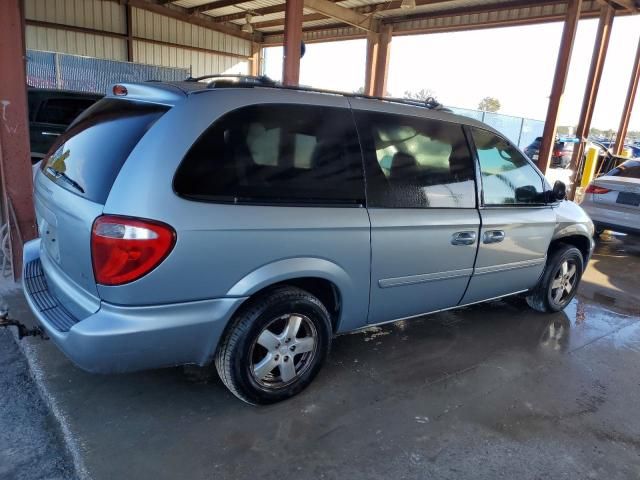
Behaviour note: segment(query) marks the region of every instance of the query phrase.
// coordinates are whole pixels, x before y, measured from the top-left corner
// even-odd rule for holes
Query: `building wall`
[[[251,54],[251,43],[246,40],[141,9],[132,8],[133,62],[191,69],[193,76],[220,73],[249,73],[248,58]],[[102,34],[74,31],[38,25],[26,25],[26,45],[28,49],[51,51],[123,61],[127,61],[126,18],[126,7],[116,2],[104,0],[25,0],[25,20],[52,23],[107,32]]]

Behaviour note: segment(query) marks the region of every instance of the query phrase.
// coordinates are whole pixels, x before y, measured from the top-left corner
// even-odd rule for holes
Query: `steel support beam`
[[[318,13],[364,30],[376,32],[378,29],[378,21],[372,16],[359,13],[355,11],[338,5],[328,0],[304,0],[304,6]]]
[[[390,45],[392,38],[392,27],[388,25],[382,25],[379,33],[370,32],[367,37],[366,63],[365,80],[365,94],[376,96],[384,96],[386,93],[386,89],[390,49]]]
[[[592,119],[608,48],[615,13],[615,9],[609,4],[604,4],[601,9],[587,81],[580,115],[576,132],[576,136],[579,140],[574,149],[570,167],[573,172],[573,177],[575,180],[577,172],[576,169],[581,163],[581,159],[584,153],[585,142],[589,134]],[[569,197],[572,198],[575,192],[575,186],[572,186]]]
[[[0,5],[0,56],[2,63],[0,69],[0,170],[2,194],[3,221],[10,224],[10,239],[14,278],[19,279],[22,268],[22,251],[24,242],[36,238],[35,214],[32,196],[33,192],[32,173],[28,133],[29,129],[25,69],[24,21],[21,0],[1,0]]]
[[[126,29],[127,45],[127,62],[134,62],[133,45],[133,37],[132,14],[132,8],[130,4],[126,4],[125,7]]]
[[[632,71],[626,99],[624,106],[620,124],[614,146],[614,155],[620,155],[624,146],[624,141],[627,133],[632,111],[636,96],[640,79],[640,40],[639,38],[634,64]]]
[[[302,20],[303,16],[304,0],[286,0],[285,20],[284,41],[283,82],[286,85],[297,85],[299,82],[302,35]]]
[[[568,74],[573,46],[576,34],[582,4],[582,0],[569,0],[561,39],[553,82],[547,112],[542,141],[539,152],[538,166],[543,173],[546,173],[551,157],[552,151],[555,141],[559,112]]]

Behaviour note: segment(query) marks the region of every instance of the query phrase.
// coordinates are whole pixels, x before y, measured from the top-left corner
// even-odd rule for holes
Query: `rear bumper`
[[[589,198],[585,198],[580,205],[591,218],[596,229],[607,229],[623,233],[636,234],[640,235],[640,213],[633,212],[628,209],[617,209],[600,206]]]
[[[66,355],[79,367],[90,372],[113,373],[187,364],[205,364],[209,362],[227,323],[236,308],[243,302],[245,298],[223,298],[175,304],[133,307],[120,306],[102,302],[96,312],[83,319],[66,318],[66,323],[59,323],[60,312],[45,280],[38,280],[39,286],[35,290],[33,277],[29,277],[28,268],[32,269],[39,263],[40,249],[40,239],[25,244],[24,255],[23,288],[26,299],[39,324],[45,329],[48,335]]]

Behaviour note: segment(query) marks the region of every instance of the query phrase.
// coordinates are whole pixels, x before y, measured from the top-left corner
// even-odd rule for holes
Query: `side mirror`
[[[567,187],[563,182],[558,180],[554,184],[551,193],[550,198],[551,196],[551,201],[561,201],[566,199],[567,195]]]
[[[538,193],[533,185],[529,185],[525,186],[519,187],[515,189],[515,198],[517,203],[535,203],[537,199],[539,201]]]

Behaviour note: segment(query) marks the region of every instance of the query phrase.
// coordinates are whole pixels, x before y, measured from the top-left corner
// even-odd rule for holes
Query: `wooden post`
[[[252,50],[250,62],[250,75],[257,76],[261,75],[262,71],[262,57],[261,59],[262,48],[261,44],[257,43],[252,43]]]
[[[613,153],[616,155],[621,155],[624,145],[624,141],[627,133],[632,111],[640,80],[640,38],[639,40],[634,65],[632,71],[626,99],[614,147]]]
[[[555,141],[558,117],[570,65],[571,55],[579,20],[582,3],[582,0],[569,0],[558,55],[543,134],[543,137],[539,152],[538,166],[543,173],[546,173],[550,160]]]
[[[576,134],[578,141],[574,148],[570,168],[573,172],[572,179],[577,178],[577,168],[581,163],[581,159],[584,153],[585,143],[588,136],[603,70],[606,58],[615,12],[614,8],[609,4],[605,4],[601,8],[598,26],[596,34],[592,56],[579,119]],[[576,185],[574,183],[570,188],[569,198],[573,199]]]
[[[390,49],[390,45],[392,38],[392,27],[389,25],[382,25],[379,33],[370,32],[367,37],[366,65],[365,78],[365,95],[382,96],[386,95],[386,89]]]
[[[0,56],[2,64],[0,70],[0,169],[3,209],[5,213],[3,221],[9,222],[14,279],[21,277],[23,243],[36,237],[35,214],[32,196],[33,192],[32,173],[28,132],[29,132],[25,69],[24,22],[21,0],[1,0],[0,5]]]
[[[298,85],[299,81],[302,34],[302,23],[304,0],[286,0],[285,13],[284,46],[283,77],[283,83],[286,85]]]

